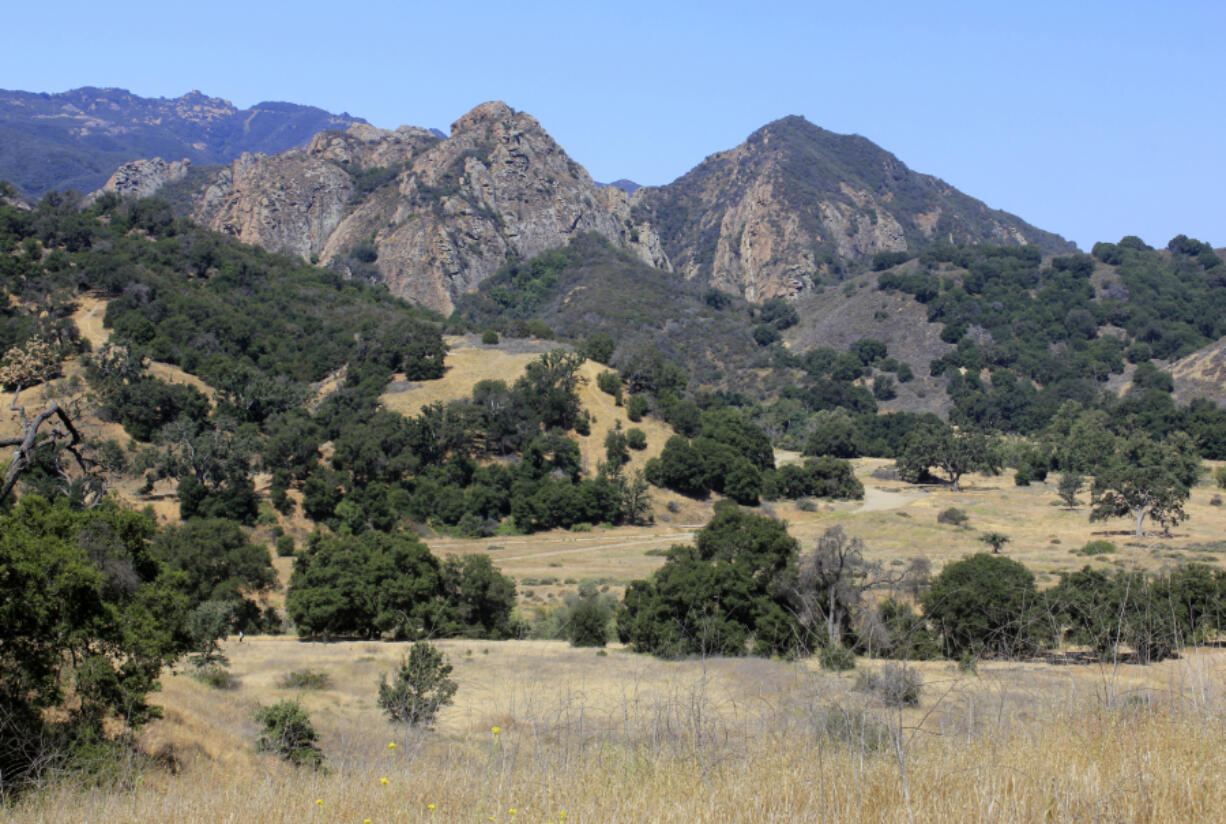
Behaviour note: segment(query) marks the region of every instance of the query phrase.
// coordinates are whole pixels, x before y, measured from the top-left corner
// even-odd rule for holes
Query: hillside
[[[318,108],[282,102],[263,102],[241,111],[230,102],[194,91],[177,98],[142,98],[123,89],[86,87],[55,94],[0,90],[0,180],[9,180],[27,195],[38,196],[49,190],[70,188],[84,193],[100,188],[119,164],[142,158],[186,159],[195,164],[224,164],[246,152],[278,153],[303,143],[319,131],[365,122],[347,114],[335,115]]]
[[[530,319],[542,321],[564,339],[578,340],[599,333],[611,334],[622,361],[649,349],[685,366],[696,384],[726,386],[742,392],[760,394],[765,391],[760,370],[770,365],[769,355],[753,339],[749,306],[726,295],[714,305],[706,300],[701,286],[650,266],[595,233],[577,236],[565,247],[523,262],[508,264],[457,302],[456,314],[474,328],[502,328]]]
[[[393,294],[447,314],[457,299],[494,273],[508,259],[525,259],[559,246],[583,232],[597,232],[648,263],[668,265],[650,227],[632,225],[627,196],[619,187],[598,187],[533,118],[498,101],[482,104],[456,121],[446,139],[424,129],[403,126],[393,132],[364,126],[318,134],[306,147],[270,156],[247,155],[224,167],[202,171],[166,193],[201,224],[246,242],[328,264],[352,277],[385,283]],[[168,175],[161,165],[129,164],[108,182],[108,190],[150,192],[182,175]]]
[[[913,172],[894,156],[861,136],[835,134],[793,115],[765,125],[736,148],[710,156],[683,177],[663,187],[638,189],[634,194],[635,212],[658,232],[675,271],[754,301],[796,294],[812,288],[816,279],[837,281],[847,267],[865,264],[876,252],[920,251],[938,240],[954,243],[1036,244],[1046,252],[1074,252],[1074,244],[1032,226],[1017,217],[991,208],[932,176]]]
[[[776,296],[792,296],[860,269],[879,251],[918,253],[936,242],[1034,244],[1049,252],[1069,252],[1074,245],[961,193],[936,178],[912,172],[892,155],[861,137],[835,135],[793,116],[768,124],[735,149],[715,155],[664,188],[641,188],[629,181],[598,185],[530,115],[496,101],[482,104],[457,120],[446,138],[410,126],[387,132],[364,126],[318,135],[308,147],[266,157],[248,156],[226,167],[188,172],[161,161],[127,165],[106,184],[113,192],[149,194],[159,188],[202,224],[271,249],[321,261],[355,276],[385,282],[393,293],[445,313],[507,261],[524,260],[592,231],[649,265],[757,302]]]

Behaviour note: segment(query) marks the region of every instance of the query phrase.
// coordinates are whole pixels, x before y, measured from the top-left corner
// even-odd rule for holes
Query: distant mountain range
[[[189,159],[196,164],[227,163],[245,152],[279,153],[308,141],[314,134],[327,129],[343,129],[364,120],[345,114],[335,115],[318,108],[281,102],[262,102],[248,109],[238,109],[231,102],[194,91],[175,99],[139,97],[123,89],[85,87],[58,94],[0,90],[0,179],[11,181],[24,194],[36,197],[49,190],[71,188],[88,193],[100,187],[120,164],[139,158]]]
[[[483,104],[453,123],[450,132],[406,126],[393,131],[377,129],[355,117],[287,103],[263,103],[246,110],[195,91],[174,100],[141,98],[123,90],[84,88],[56,95],[0,91],[0,175],[31,196],[51,188],[110,189],[128,197],[160,192],[197,221],[246,241],[338,266],[356,276],[381,280],[395,293],[445,313],[506,262],[566,245],[582,232],[596,232],[650,266],[755,302],[778,296],[795,297],[864,268],[878,252],[914,253],[938,241],[1036,245],[1047,254],[1075,251],[1074,244],[963,194],[937,178],[915,172],[864,137],[834,134],[793,115],[767,124],[735,148],[710,156],[683,177],[663,187],[642,187],[628,179],[596,184],[534,118],[497,101]]]

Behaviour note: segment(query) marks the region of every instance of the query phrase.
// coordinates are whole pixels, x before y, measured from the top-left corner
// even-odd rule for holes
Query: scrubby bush
[[[964,511],[955,507],[950,507],[937,514],[937,523],[947,524],[960,527],[965,526],[969,520],[969,515]]]
[[[648,410],[648,401],[642,394],[634,394],[628,399],[626,408],[627,416],[631,422],[639,422]]]
[[[429,642],[419,642],[412,645],[408,656],[404,658],[392,682],[388,683],[386,675],[380,677],[377,702],[392,721],[430,727],[440,708],[452,703],[458,685],[448,677],[453,669],[442,652]]]
[[[289,535],[282,535],[276,539],[275,546],[275,550],[278,557],[293,557],[295,550],[295,543],[293,537]]]
[[[296,700],[285,700],[273,706],[260,708],[255,719],[263,726],[257,742],[257,750],[264,752],[274,752],[295,765],[304,765],[318,768],[322,766],[324,757],[318,745],[318,736],[307,713]]]
[[[647,445],[647,438],[645,433],[642,429],[636,428],[630,428],[625,432],[626,446],[633,450],[640,451],[645,449]]]
[[[874,694],[890,707],[918,706],[922,689],[922,678],[916,670],[897,664],[889,663],[877,671],[861,672],[857,680],[857,689]]]
[[[1112,554],[1116,552],[1117,548],[1112,542],[1105,540],[1095,540],[1086,543],[1083,547],[1075,551],[1076,554],[1086,556],[1095,556],[1105,554]]]
[[[332,683],[327,673],[308,669],[287,672],[278,682],[279,687],[285,689],[308,690],[320,690],[328,688]]]
[[[830,645],[822,648],[819,657],[819,661],[822,669],[835,672],[851,670],[856,667],[856,658],[853,651],[845,647],[834,645]]]

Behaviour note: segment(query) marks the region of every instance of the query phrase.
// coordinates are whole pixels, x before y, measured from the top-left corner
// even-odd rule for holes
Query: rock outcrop
[[[114,172],[104,185],[101,191],[112,192],[124,198],[137,198],[150,197],[163,187],[181,180],[186,177],[192,165],[190,159],[168,162],[159,157],[151,159],[138,159],[122,165]],[[97,196],[100,192],[95,192],[91,199]]]
[[[801,117],[789,117],[764,126],[740,146],[711,156],[689,173],[668,186],[639,189],[631,197],[637,215],[657,229],[676,272],[753,300],[795,295],[813,286],[815,278],[839,273],[848,262],[864,262],[880,251],[915,251],[938,239],[959,242],[1036,243],[1047,251],[1073,251],[1074,245],[1029,225],[1015,216],[991,209],[933,177],[912,172],[895,157],[862,137],[833,134],[808,123]]]
[[[193,217],[207,226],[270,249],[338,265],[355,276],[379,278],[395,293],[446,314],[456,297],[474,288],[511,257],[527,258],[565,244],[578,233],[597,232],[651,265],[667,268],[668,262],[659,239],[649,226],[634,222],[629,198],[621,189],[597,186],[582,167],[569,158],[532,117],[498,102],[484,103],[456,121],[448,138],[440,139],[427,130],[408,127],[386,132],[361,123],[343,132],[321,132],[306,147],[275,155],[246,154],[213,174],[193,193]]]
[[[453,123],[449,137],[410,126],[387,132],[364,124],[318,134],[306,146],[273,155],[251,153],[207,174],[198,168],[189,179],[193,218],[242,240],[337,267],[352,276],[384,281],[393,293],[445,313],[510,258],[529,258],[586,232],[596,232],[645,263],[756,301],[800,294],[883,251],[915,251],[938,240],[958,242],[1036,243],[1046,251],[1072,252],[1074,245],[962,194],[936,178],[912,172],[896,158],[862,137],[832,134],[793,116],[767,125],[737,148],[711,156],[684,177],[665,187],[600,186],[554,142],[535,119],[496,101],[478,106]],[[113,188],[146,194],[174,172],[154,162],[126,165],[112,180]]]

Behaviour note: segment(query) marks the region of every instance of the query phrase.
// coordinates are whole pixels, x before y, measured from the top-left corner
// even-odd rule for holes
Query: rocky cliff
[[[931,176],[916,173],[865,138],[830,133],[797,117],[788,117],[763,127],[735,149],[713,155],[687,174],[668,186],[639,189],[632,196],[636,217],[657,228],[675,271],[755,301],[797,294],[812,286],[815,278],[839,272],[849,262],[864,262],[880,251],[915,251],[939,239],[955,242],[1035,243],[1046,251],[1072,252],[1076,246],[1055,235],[1036,229],[1015,216],[992,209]]]
[[[671,185],[653,188],[595,184],[531,116],[491,101],[458,119],[447,136],[408,126],[389,132],[362,124],[317,135],[304,147],[273,155],[245,154],[223,169],[194,170],[176,196],[189,202],[192,215],[206,225],[252,243],[333,265],[352,276],[382,280],[396,294],[445,313],[510,258],[528,258],[594,231],[648,264],[756,301],[802,293],[865,262],[879,251],[915,251],[937,241],[1036,244],[1050,253],[1073,251],[1073,244],[964,195],[936,178],[913,172],[892,155],[862,137],[833,134],[793,116],[768,124],[735,149],[714,155]],[[108,187],[145,193],[156,186],[150,180],[172,177],[176,167],[156,163],[125,166]]]
[[[441,140],[428,130],[405,127],[390,132],[363,125],[317,135],[306,147],[275,155],[246,154],[196,183],[191,196],[194,219],[247,242],[333,264],[355,276],[380,278],[394,293],[444,313],[452,311],[454,300],[494,273],[510,257],[529,258],[585,232],[597,232],[651,265],[666,268],[669,263],[652,228],[633,222],[628,195],[616,187],[598,187],[583,168],[569,158],[532,117],[495,101],[477,107],[453,124],[450,136]]]

